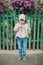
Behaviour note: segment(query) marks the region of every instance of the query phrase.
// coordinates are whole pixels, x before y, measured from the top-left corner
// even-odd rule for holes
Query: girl
[[[25,23],[25,15],[23,14],[22,13],[19,17],[19,23],[16,24],[14,28],[14,31],[16,31],[16,34],[18,45],[19,56],[19,60],[24,59],[22,60],[26,60],[26,53],[27,41],[28,34],[30,34],[30,24]]]

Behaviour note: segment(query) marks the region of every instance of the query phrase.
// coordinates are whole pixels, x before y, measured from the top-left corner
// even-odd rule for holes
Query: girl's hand
[[[21,26],[20,24],[19,29],[22,28],[22,24]]]

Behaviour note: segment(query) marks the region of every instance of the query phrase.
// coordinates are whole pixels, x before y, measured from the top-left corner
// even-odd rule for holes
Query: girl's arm
[[[14,31],[18,31],[19,27],[18,28],[19,23],[17,23],[14,28]]]

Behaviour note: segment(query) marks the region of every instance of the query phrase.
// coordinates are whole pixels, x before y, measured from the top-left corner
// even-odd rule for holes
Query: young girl
[[[22,13],[19,17],[19,23],[16,24],[14,28],[14,31],[16,31],[16,34],[18,45],[19,56],[19,60],[24,59],[22,60],[26,60],[26,53],[27,41],[28,34],[30,34],[30,24],[25,23],[25,15],[23,14]]]

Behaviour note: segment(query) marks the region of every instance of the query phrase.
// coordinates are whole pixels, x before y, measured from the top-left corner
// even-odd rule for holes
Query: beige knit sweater
[[[14,28],[14,31],[16,31],[16,37],[24,38],[29,36],[27,35],[30,34],[30,26],[28,29],[28,24],[27,23],[21,26],[23,27],[21,28],[18,27],[22,24],[18,23],[17,23]],[[30,25],[30,24],[29,23],[29,25]]]

